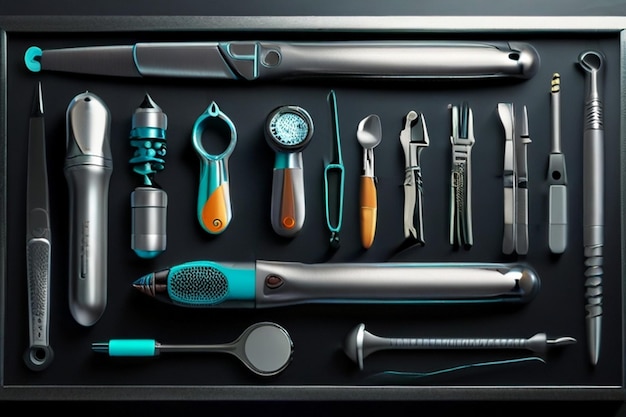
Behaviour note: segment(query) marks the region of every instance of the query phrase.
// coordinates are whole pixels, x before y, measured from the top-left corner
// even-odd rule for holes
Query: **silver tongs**
[[[473,244],[472,218],[471,205],[471,150],[475,141],[473,129],[473,112],[466,101],[460,106],[450,106],[452,123],[452,134],[450,138],[452,147],[451,187],[450,204],[450,244],[454,246],[463,246],[468,250]]]
[[[503,183],[504,189],[504,228],[502,250],[504,254],[510,254],[514,252],[523,255],[527,254],[529,245],[528,232],[528,179],[527,146],[531,141],[529,134],[527,109],[524,105],[521,116],[519,137],[516,133],[516,122],[514,106],[512,103],[499,103],[497,109],[504,129],[505,137]]]
[[[421,246],[425,244],[424,234],[423,211],[423,196],[422,179],[420,161],[420,155],[422,150],[429,146],[429,139],[425,121],[423,114],[418,115],[415,111],[411,111],[404,117],[404,127],[400,134],[400,140],[405,158],[404,203],[404,232],[405,238],[413,237]]]
[[[123,77],[167,77],[204,79],[256,80],[332,76],[347,77],[417,79],[422,78],[446,78],[477,79],[509,77],[527,79],[535,75],[540,65],[539,55],[531,44],[520,42],[431,41],[353,41],[331,42],[280,42],[251,40],[219,42],[152,42],[127,45],[93,46],[42,50],[34,45],[25,52],[25,62],[28,69],[34,72],[45,70]]]

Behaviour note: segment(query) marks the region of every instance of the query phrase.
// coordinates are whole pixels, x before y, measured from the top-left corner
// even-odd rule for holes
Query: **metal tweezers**
[[[454,246],[462,246],[468,250],[473,244],[471,201],[471,149],[475,142],[473,128],[473,116],[472,111],[467,102],[463,102],[461,107],[451,105],[452,133],[450,138],[452,146],[451,186],[450,205],[450,244]]]
[[[404,203],[404,232],[405,238],[411,237],[416,240],[418,244],[424,245],[423,198],[422,179],[420,161],[420,153],[424,148],[429,146],[429,139],[424,117],[420,112],[419,116],[415,111],[410,111],[404,118],[404,127],[400,134],[400,140],[405,158]]]
[[[524,105],[520,125],[520,135],[516,136],[516,121],[513,103],[499,103],[497,109],[504,129],[505,137],[503,181],[504,191],[504,228],[502,250],[504,254],[511,254],[515,252],[522,255],[527,254],[529,245],[528,232],[528,173],[526,144],[531,143],[528,126],[527,109]]]

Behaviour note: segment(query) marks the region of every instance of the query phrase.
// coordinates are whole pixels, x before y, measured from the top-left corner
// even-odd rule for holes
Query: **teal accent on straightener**
[[[156,356],[156,341],[149,339],[130,339],[126,340],[120,339],[114,339],[109,341],[109,356],[126,356],[143,357]]]
[[[277,152],[276,155],[275,160],[274,169],[284,169],[289,168],[289,153]]]
[[[26,67],[32,72],[41,72],[41,64],[40,59],[42,56],[42,49],[36,46],[30,46],[25,53],[24,60]]]

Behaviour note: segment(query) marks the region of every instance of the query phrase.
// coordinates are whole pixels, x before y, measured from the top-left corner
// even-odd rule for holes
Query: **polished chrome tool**
[[[110,141],[110,130],[111,116],[108,108],[100,98],[91,92],[86,92],[75,96],[70,103],[66,112],[67,126],[67,149],[64,170],[69,189],[70,208],[69,213],[70,222],[69,243],[69,301],[71,313],[76,321],[83,326],[90,326],[96,323],[104,312],[107,302],[107,286],[108,206],[109,184],[113,168]]]
[[[452,125],[452,133],[450,138],[452,146],[451,189],[450,202],[450,244],[454,246],[462,246],[468,250],[473,244],[472,206],[471,191],[471,149],[475,142],[473,127],[473,113],[467,102],[463,102],[461,107],[450,105]]]
[[[51,237],[49,207],[49,194],[46,155],[46,144],[42,88],[41,83],[38,83],[29,122],[27,181],[27,208],[26,241],[27,276],[29,316],[29,346],[24,355],[25,364],[32,370],[39,371],[48,367],[53,360],[54,354],[49,342],[51,251]]]
[[[429,146],[429,139],[425,121],[423,114],[418,114],[414,111],[410,111],[404,118],[404,127],[400,133],[400,140],[405,158],[404,202],[404,232],[405,238],[413,238],[421,245],[425,244],[424,232],[423,209],[423,196],[422,177],[420,161],[420,156],[423,149]]]
[[[235,42],[205,42],[139,43],[132,45],[94,46],[43,50],[35,46],[28,48],[24,58],[27,68],[34,72],[48,70],[111,76],[138,77],[173,77],[252,80],[257,79],[276,79],[329,76],[340,77],[390,78],[411,79],[419,78],[478,79],[510,77],[528,79],[536,74],[540,66],[540,56],[531,44],[519,42],[486,42],[416,41],[394,42],[386,41],[370,42],[301,42],[239,41]]]
[[[577,339],[571,337],[562,337],[555,339],[548,339],[545,333],[539,333],[527,339],[523,338],[386,338],[375,335],[367,331],[364,324],[359,324],[345,338],[343,347],[345,354],[363,370],[364,359],[372,353],[382,350],[418,350],[437,349],[441,350],[464,349],[505,349],[528,350],[543,356],[549,347],[554,347],[575,344]]]
[[[382,141],[382,128],[380,119],[378,115],[371,114],[360,121],[357,128],[357,139],[363,150],[363,172],[361,176],[360,189],[360,210],[361,242],[363,247],[369,249],[373,243],[376,231],[377,219],[377,201],[376,180],[374,172],[374,148]]]
[[[235,126],[229,117],[220,109],[216,103],[212,102],[209,106],[196,120],[192,131],[192,144],[200,160],[200,176],[197,205],[197,218],[204,230],[211,234],[219,234],[225,231],[232,219],[232,205],[230,195],[230,184],[228,166],[228,162],[237,142],[237,134]],[[209,124],[217,120],[221,121],[227,127],[230,134],[230,140],[228,145],[222,153],[215,155],[208,153],[202,143],[203,135]]]
[[[529,131],[528,115],[526,106],[524,106],[520,122],[520,136],[515,138],[516,142],[516,148],[515,152],[516,160],[516,172],[515,177],[516,181],[515,206],[516,211],[515,242],[515,249],[518,254],[523,255],[527,254],[529,246],[529,235],[528,230],[529,212],[528,214],[529,201],[528,182],[529,178],[527,158],[527,147],[531,142]]]
[[[561,81],[559,73],[555,73],[552,78],[551,85],[551,148],[547,176],[547,180],[549,184],[548,242],[551,252],[557,254],[563,253],[567,247],[568,231],[568,207],[567,178],[565,157],[561,150],[561,112],[560,97]]]
[[[503,204],[504,212],[504,228],[502,250],[503,254],[511,254],[515,251],[516,239],[516,193],[517,189],[515,148],[515,120],[514,105],[511,103],[498,103],[497,109],[503,126],[505,135],[504,154],[503,184],[504,188],[503,194],[504,198]]]
[[[193,344],[177,345],[163,344],[151,339],[113,339],[106,342],[98,342],[92,343],[92,351],[100,353],[105,353],[112,357],[152,357],[157,356],[161,353],[227,353],[235,356],[254,373],[261,376],[273,376],[285,370],[292,360],[293,352],[293,343],[289,334],[282,326],[271,322],[259,322],[250,326],[236,339],[230,343],[218,344]]]
[[[128,162],[133,166],[133,171],[141,176],[144,183],[131,193],[132,228],[131,241],[131,248],[139,257],[148,259],[156,257],[166,249],[167,241],[167,193],[157,185],[154,179],[154,174],[164,169],[167,146],[166,134],[167,126],[167,116],[147,93],[142,103],[135,111],[132,118],[132,126],[130,134],[130,143],[135,149],[133,156]]]
[[[294,262],[269,261],[259,260],[253,263],[220,263],[208,261],[194,261],[181,264],[145,275],[134,282],[133,286],[140,291],[161,301],[185,307],[205,307],[266,308],[309,303],[352,304],[428,304],[494,302],[527,302],[534,298],[540,288],[540,278],[530,266],[523,264],[469,263],[334,263],[306,264]]]
[[[286,237],[294,237],[302,229],[306,215],[303,163],[302,152],[310,142],[313,136],[314,128],[312,119],[308,112],[299,106],[287,105],[276,108],[267,116],[265,128],[265,138],[270,147],[276,152],[273,173],[271,205],[271,222],[273,229],[278,235]]]
[[[330,242],[330,247],[335,250],[339,248],[340,244],[339,231],[340,233],[342,225],[345,172],[342,155],[336,96],[335,92],[331,90],[327,98],[330,106],[330,110],[333,128],[332,135],[331,156],[330,163],[326,164],[324,171],[325,201],[326,219],[328,228],[331,233]]]
[[[604,136],[602,90],[602,77],[604,70],[604,57],[600,52],[592,51],[587,51],[580,54],[579,63],[585,74],[586,84],[584,119],[583,148],[583,236],[585,263],[586,311],[586,320],[590,359],[593,365],[597,364],[600,350],[601,334],[603,258],[604,233]]]

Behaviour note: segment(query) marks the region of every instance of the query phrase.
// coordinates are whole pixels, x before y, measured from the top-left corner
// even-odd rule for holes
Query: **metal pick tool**
[[[435,349],[516,349],[530,350],[540,355],[544,355],[548,347],[569,345],[576,343],[576,339],[569,337],[564,337],[548,340],[545,333],[539,333],[527,339],[519,338],[401,338],[385,338],[374,335],[365,330],[365,325],[361,323],[348,334],[344,342],[344,351],[349,358],[359,365],[359,369],[363,370],[363,362],[365,358],[376,351],[385,350],[412,349],[416,350]]]

